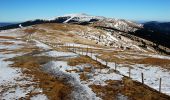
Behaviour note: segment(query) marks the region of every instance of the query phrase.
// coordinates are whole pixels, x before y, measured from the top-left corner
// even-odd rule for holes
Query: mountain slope
[[[96,27],[99,26],[101,27],[114,28],[120,31],[131,32],[137,30],[139,29],[137,28],[142,28],[142,25],[141,24],[137,24],[137,23],[125,20],[114,19],[112,18],[107,18],[100,16],[93,16],[85,14],[67,14],[69,15],[60,16],[50,20],[44,20],[38,19],[33,21],[29,21],[13,25],[11,25],[4,27],[0,28],[0,30],[2,30],[14,28],[19,28],[19,26],[20,24],[25,27],[25,26],[36,25],[34,24],[50,23],[70,23],[74,24],[87,25],[92,24]]]
[[[144,28],[145,28],[149,30],[155,31],[160,33],[170,35],[170,22],[159,22],[154,21],[150,22],[144,23]]]
[[[24,27],[33,25],[49,23],[54,23],[73,24],[83,25],[96,28],[99,29],[109,32],[110,35],[112,35],[108,37],[110,37],[114,35],[120,37],[125,37],[130,39],[134,41],[139,43],[141,46],[146,48],[147,46],[152,47],[161,52],[167,53],[165,52],[170,52],[168,48],[170,48],[169,40],[170,40],[168,33],[169,29],[169,26],[165,27],[163,26],[168,25],[169,25],[168,23],[164,24],[165,23],[158,23],[154,22],[146,23],[144,25],[136,23],[131,21],[120,19],[109,18],[98,16],[93,16],[85,14],[67,14],[69,15],[59,16],[53,19],[48,20],[44,20],[36,19],[38,20],[29,21],[17,24],[7,26],[3,27],[0,27],[0,30],[4,30],[8,29]],[[104,43],[107,45],[109,44],[110,46],[110,43]]]

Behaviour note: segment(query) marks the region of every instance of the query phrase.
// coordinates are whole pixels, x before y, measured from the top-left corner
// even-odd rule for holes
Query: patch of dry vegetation
[[[142,83],[135,82],[130,79],[126,78],[122,78],[124,79],[121,81],[119,81],[109,80],[105,82],[109,85],[104,86],[96,85],[92,85],[90,86],[95,93],[104,100],[117,100],[118,93],[119,95],[120,93],[124,95],[125,96],[127,96],[129,100],[169,100],[170,98],[169,96],[162,94],[152,89],[147,86],[140,84]]]
[[[128,54],[125,52],[119,52],[116,51],[112,52],[103,52],[101,56],[98,56],[99,58],[107,61],[114,62],[121,64],[131,64],[129,65],[138,64],[144,64],[158,66],[169,68],[170,68],[170,60],[166,59],[156,58],[152,58],[147,56],[134,54]],[[137,58],[133,58],[133,56],[135,57],[139,57]],[[123,57],[120,56],[122,55]],[[121,57],[118,57],[119,56]]]
[[[71,58],[68,60],[68,65],[73,66],[84,64],[90,64],[96,68],[105,68],[107,67],[102,65],[98,62],[96,62],[96,61],[91,59],[90,57],[86,56],[79,56],[81,57]]]
[[[69,100],[70,95],[72,88],[72,87],[67,84],[66,85],[64,81],[60,81],[58,80],[53,76],[49,74],[42,71],[41,69],[41,65],[46,63],[53,59],[51,57],[43,56],[33,56],[31,53],[29,56],[29,54],[21,56],[16,57],[11,59],[7,59],[14,62],[11,66],[16,67],[22,68],[27,70],[23,70],[23,73],[29,76],[29,75],[34,77],[33,81],[36,82],[38,82],[38,86],[36,87],[39,87],[43,89],[43,93],[47,95],[47,97],[51,100]],[[29,93],[27,98],[29,99],[32,95],[36,95],[33,93]]]
[[[12,42],[0,42],[0,45],[11,45],[15,43]]]
[[[167,66],[170,65],[170,60],[166,59],[154,58],[145,58],[143,59],[139,59],[135,62],[137,62],[141,64],[145,64],[158,65],[162,66],[163,65],[167,65]],[[170,66],[169,66],[169,67],[170,67]]]
[[[88,34],[93,32],[94,35],[94,33],[99,34],[103,34],[105,33],[101,30],[86,26],[76,25],[64,24],[52,23],[48,23],[46,24],[41,24],[33,26],[34,27],[26,30],[25,31],[26,33],[32,33],[32,28],[34,32],[34,33],[36,32],[37,33],[32,35],[34,36],[31,36],[37,39],[39,39],[43,41],[43,40],[45,41],[46,39],[50,40],[51,43],[55,43],[59,41],[63,43],[69,42],[72,43],[86,44],[95,46],[99,46],[100,45],[96,45],[96,41],[92,41],[85,38],[82,38],[82,36],[79,36],[81,32],[82,35],[84,33],[85,34],[89,33]],[[31,32],[30,31],[31,29]]]
[[[9,36],[0,36],[0,39],[17,39],[15,37]]]

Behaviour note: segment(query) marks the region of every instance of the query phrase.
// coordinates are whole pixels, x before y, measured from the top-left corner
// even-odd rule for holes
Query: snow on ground
[[[73,100],[75,99],[86,100],[100,100],[100,98],[96,97],[96,94],[86,85],[81,83],[80,80],[79,75],[76,73],[72,73],[66,72],[66,69],[70,69],[71,67],[65,63],[68,63],[66,62],[61,62],[63,61],[58,62],[57,60],[56,62],[52,61],[54,62],[50,62],[46,64],[45,64],[43,68],[45,72],[46,71],[49,72],[54,75],[58,78],[61,79],[65,79],[65,81],[73,86],[74,88],[71,95],[69,96],[72,96]]]
[[[166,93],[166,94],[170,95],[170,84],[169,86],[170,81],[169,76],[170,78],[170,73],[169,71],[159,67],[160,66],[149,66],[137,64],[137,65],[132,66],[131,73],[131,77],[133,80],[137,80],[137,81],[141,82],[141,74],[143,71],[144,75],[144,80],[145,84],[157,90],[159,90],[159,78],[162,78],[162,90],[161,88],[162,93]],[[122,75],[121,75],[115,73],[109,73],[109,70],[116,68],[115,67],[115,63],[111,62],[108,62],[108,67],[109,65],[110,69],[108,70],[104,69],[104,73],[102,70],[94,69],[96,71],[94,71],[90,73],[85,73],[89,78],[89,82],[87,83],[85,82],[87,86],[91,84],[102,85],[106,85],[105,81],[110,79],[115,80],[121,80],[123,76],[121,76],[123,75],[127,76],[129,76],[129,67],[124,66],[120,64],[118,65],[117,69]],[[68,66],[66,62],[54,62],[58,64],[54,65],[56,66],[55,70],[60,72],[61,71],[65,73],[67,72],[65,70],[72,70],[69,68],[73,68],[70,66]],[[68,54],[63,54],[59,52],[57,52],[52,51],[47,53],[47,54],[53,56],[57,57],[59,56],[66,55]],[[168,56],[156,55],[151,55],[143,54],[141,55],[146,55],[152,57],[164,59],[169,59],[169,57]],[[68,45],[72,46],[76,47],[82,47],[87,48],[87,45],[78,44],[74,44],[74,43],[71,45],[70,43],[66,45]],[[98,55],[99,54],[94,54],[88,53],[87,55],[93,59],[96,60],[96,55]],[[101,59],[97,58],[97,61],[105,65],[106,65],[106,61],[104,61]],[[70,76],[79,77],[79,75],[74,73],[69,73],[72,75]],[[81,54],[86,55],[86,52],[79,52],[77,51],[78,54]],[[97,73],[95,74],[97,75],[93,75],[93,72]],[[63,67],[59,66],[57,65],[63,65],[61,66]],[[58,70],[56,69],[60,69],[61,70]],[[83,70],[83,69],[84,68],[80,69]],[[76,67],[79,68],[81,67]],[[71,56],[73,56],[72,54]],[[79,78],[78,79],[79,81]]]
[[[141,73],[145,74],[144,75],[144,83],[150,87],[155,89],[159,91],[159,79],[162,78],[162,85],[161,92],[166,94],[169,95],[170,95],[170,77],[169,79],[170,75],[170,71],[169,71],[166,69],[162,68],[159,66],[151,66],[140,64],[135,64],[137,65],[133,65],[131,69],[130,70],[131,70],[131,74],[130,75],[133,80],[136,80],[140,82],[142,81],[141,77]],[[121,76],[122,75],[129,76],[129,70],[129,66],[124,65],[120,64],[117,64],[116,70],[120,72],[121,75],[120,75],[114,75],[116,77],[112,77],[113,75],[108,75],[108,74],[101,78],[101,76],[103,76],[100,72],[100,75],[98,76],[94,76],[94,78],[99,78],[100,76],[100,80],[97,82],[100,82],[103,78],[107,77],[109,80],[109,78],[113,79],[118,78],[118,80],[121,79]],[[107,64],[110,68],[111,69],[115,69],[115,63],[113,62],[108,62],[108,64]],[[94,54],[88,53],[87,55],[93,59],[96,60],[96,55],[98,55],[99,54]],[[101,59],[97,58],[97,61],[104,65],[106,65],[106,61],[105,61]],[[167,56],[153,56],[156,57],[163,58],[167,58]],[[83,54],[84,55],[86,55],[85,51]],[[77,53],[81,54],[83,53],[79,52]]]
[[[47,100],[49,99],[45,96],[47,95],[42,94],[38,94],[38,95],[31,97],[30,100]]]
[[[123,76],[115,73],[114,72],[110,73],[107,73],[110,71],[107,71],[107,72],[103,74],[101,73],[99,73],[95,75],[91,78],[89,83],[87,84],[92,85],[93,84],[97,85],[101,85],[102,86],[107,85],[105,82],[105,81],[110,80],[122,80]],[[99,70],[98,72],[100,72]]]
[[[7,43],[5,42],[14,43],[10,45],[0,45],[0,49],[6,49],[11,50],[23,47],[21,44],[25,43],[19,40],[15,40],[7,39],[0,39],[0,43]]]
[[[22,97],[25,97],[27,93],[28,93],[32,90],[31,87],[25,88],[20,87],[19,85],[23,85],[24,83],[29,84],[33,84],[31,83],[33,82],[29,81],[23,79],[29,79],[29,80],[31,79],[27,77],[22,74],[21,69],[17,68],[12,68],[8,66],[11,64],[12,64],[12,62],[4,61],[4,59],[10,58],[15,56],[17,55],[11,54],[13,55],[9,54],[0,54],[0,70],[1,68],[0,73],[0,87],[2,87],[2,91],[1,89],[0,91],[2,94],[0,95],[0,99],[10,100],[13,99],[18,99]],[[6,91],[5,91],[3,87],[5,87],[10,88]],[[20,79],[24,80],[21,82],[15,81],[19,79]],[[3,92],[4,90],[5,92]]]
[[[68,46],[75,47],[80,48],[78,47],[83,48],[95,49],[100,50],[115,50],[115,48],[106,48],[96,47],[88,45],[75,43],[65,43],[64,46]]]
[[[113,36],[112,36],[110,32],[109,32],[105,34],[111,38],[110,41],[114,41],[113,40],[118,42],[118,39]]]
[[[0,36],[4,36],[15,37],[21,37],[25,35],[26,34],[22,32],[22,29],[26,29],[24,28],[20,29],[22,28],[17,28],[15,29],[1,30],[0,32]]]
[[[37,40],[32,40],[35,42],[36,46],[45,50],[47,50],[52,49],[52,48],[45,44]]]
[[[135,64],[137,65],[133,65],[131,71],[131,78],[134,80],[136,80],[140,82],[142,81],[141,77],[141,73],[145,74],[144,75],[144,83],[149,86],[157,90],[159,90],[159,83],[161,77],[162,79],[162,90],[161,88],[162,93],[166,93],[166,94],[170,95],[170,80],[169,76],[170,78],[170,73],[169,71],[158,66],[149,66],[141,64]],[[127,65],[119,65],[117,68],[117,69],[120,73],[124,75],[129,76],[129,68],[125,66]]]
[[[160,55],[149,54],[148,56],[155,58],[165,59],[169,59],[170,61],[170,56],[166,56]]]
[[[71,52],[66,52],[52,51],[47,51],[49,52],[45,52],[40,55],[43,55],[53,57],[77,57],[79,55]]]
[[[37,88],[35,88],[31,85],[36,83],[32,82],[32,78],[24,75],[22,72],[23,71],[19,68],[10,67],[10,64],[14,63],[10,61],[5,61],[5,59],[7,59],[22,55],[23,55],[23,53],[13,54],[3,54],[3,52],[1,52],[0,55],[0,94],[0,99],[3,100],[14,100],[26,97],[28,93],[35,90]],[[0,45],[0,49],[13,50],[21,48],[23,46],[19,46],[25,43],[19,40],[1,39],[0,38],[0,42],[9,42],[13,41],[14,44],[13,44],[9,46],[4,45]],[[36,91],[36,93],[41,93],[42,91],[42,90],[40,91]],[[8,34],[9,36],[11,35],[9,34]],[[28,85],[30,87],[27,87]],[[26,87],[24,87],[25,85]]]
[[[134,53],[128,52],[126,53],[136,55],[142,56],[155,58],[166,59],[170,60],[170,56],[166,56],[157,54],[150,54],[142,53],[138,53],[132,52]]]
[[[89,99],[99,99],[94,92],[92,92],[91,88],[88,87],[88,85],[96,84],[97,85],[108,85],[104,82],[107,80],[121,80],[123,76],[115,73],[114,72],[110,73],[108,72],[111,70],[107,69],[95,69],[92,65],[88,64],[79,65],[75,66],[69,66],[66,61],[52,61],[44,65],[44,70],[51,73],[57,77],[66,79],[68,82],[74,86],[76,86],[72,94],[73,95],[75,99],[80,98],[84,100]],[[72,53],[66,53],[60,52],[62,53],[55,51],[50,51],[50,54],[49,52],[45,54],[49,54],[49,56],[59,57],[66,56],[66,55],[70,57],[74,57],[76,55]],[[89,79],[88,82],[80,81],[80,74],[84,72],[85,71],[83,71],[85,67],[89,67],[91,68],[91,72],[86,72],[84,73],[88,78]],[[68,70],[75,70],[75,69],[79,71],[79,73],[77,72],[71,71],[69,74]]]

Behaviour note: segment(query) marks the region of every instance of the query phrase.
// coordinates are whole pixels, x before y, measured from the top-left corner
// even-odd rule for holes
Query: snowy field
[[[131,69],[130,70],[131,70],[131,74],[130,75],[133,80],[138,80],[136,81],[142,82],[141,75],[142,72],[144,75],[144,83],[150,87],[157,90],[158,92],[159,90],[159,84],[160,78],[162,78],[162,82],[161,87],[162,85],[161,92],[166,94],[169,95],[170,95],[170,77],[169,79],[170,75],[170,71],[166,69],[162,68],[159,66],[150,66],[142,64],[135,64],[137,65],[133,65]],[[117,64],[117,66],[116,70],[120,72],[120,74],[127,76],[129,76],[129,70],[129,66],[121,64]],[[97,61],[104,65],[106,65],[106,61],[103,60],[95,57],[99,55],[100,54],[95,54],[87,53],[88,56],[95,60],[97,59]],[[152,54],[148,55],[149,57],[165,59],[170,59],[170,57],[169,56],[155,55]],[[115,63],[113,62],[107,62],[107,66],[108,65],[110,69],[115,69]],[[78,52],[76,53],[86,55],[86,52],[82,53],[83,52]],[[106,77],[108,77],[107,75]]]
[[[0,39],[0,43],[7,42],[11,42],[14,44],[10,45],[0,45],[0,49],[4,50],[4,52],[0,52],[0,100],[14,100],[19,99],[23,97],[27,97],[27,94],[31,92],[32,91],[34,93],[38,93],[38,95],[33,96],[32,95],[31,100],[35,100],[39,99],[43,100],[47,100],[47,97],[42,93],[42,89],[38,88],[36,88],[31,84],[35,84],[37,83],[33,82],[32,77],[29,77],[23,74],[21,69],[19,68],[9,67],[11,66],[9,65],[14,63],[10,61],[4,61],[7,59],[12,58],[14,57],[23,55],[23,53],[19,53],[11,54],[5,53],[5,50],[13,50],[18,49],[23,47],[22,44],[24,44],[25,43],[20,40],[6,39]],[[1,36],[4,34],[0,34]],[[27,87],[28,86],[30,87]]]

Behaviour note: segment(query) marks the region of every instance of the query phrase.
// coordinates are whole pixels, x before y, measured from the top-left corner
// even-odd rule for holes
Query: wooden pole
[[[74,52],[74,46],[72,46],[72,52]]]
[[[161,92],[161,90],[162,78],[160,78],[159,88],[159,92]]]
[[[92,56],[92,48],[91,50],[91,58]]]
[[[82,49],[82,56],[83,54],[83,47]]]
[[[86,55],[88,55],[88,46],[87,48]]]
[[[108,64],[108,63],[106,60],[106,68]]]
[[[117,64],[115,62],[115,70],[117,70]]]
[[[144,77],[142,72],[141,74],[142,80],[142,84],[144,84]]]
[[[129,78],[131,78],[131,68],[129,66]]]
[[[76,54],[76,49],[78,48],[75,48],[75,52]]]

